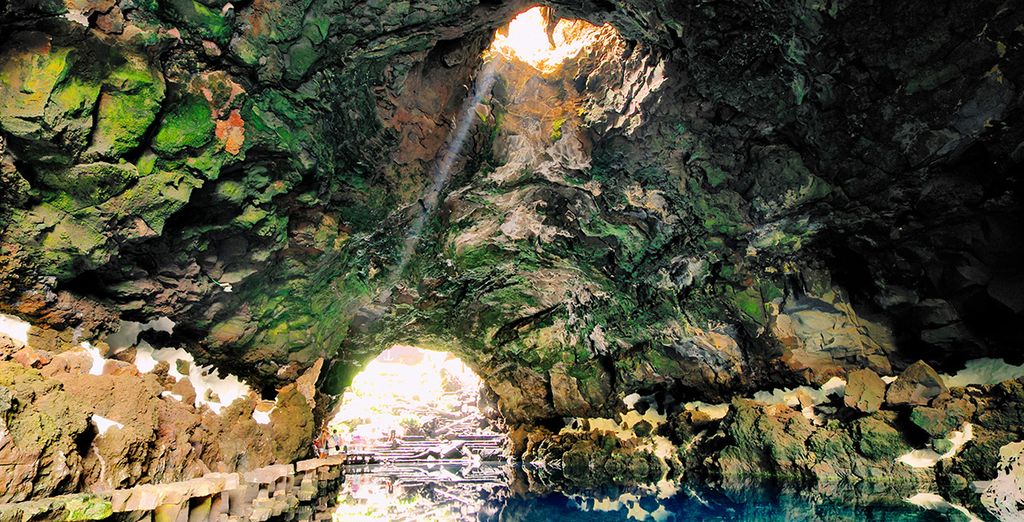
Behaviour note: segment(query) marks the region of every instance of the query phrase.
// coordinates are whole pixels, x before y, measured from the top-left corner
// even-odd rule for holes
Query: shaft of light
[[[452,169],[474,125],[476,117],[475,108],[489,92],[496,79],[496,67],[494,61],[486,63],[477,77],[473,91],[464,103],[452,137],[441,160],[434,170],[431,183],[421,198],[421,205],[418,213],[410,225],[404,244],[400,261],[393,274],[394,278],[400,277],[406,267],[420,240],[422,231],[430,214],[436,209],[441,194],[450,179]]]
[[[383,303],[390,299],[394,287],[407,266],[418,245],[424,227],[430,214],[436,209],[441,194],[450,179],[452,169],[475,122],[476,115],[475,108],[488,93],[496,80],[496,66],[494,61],[487,61],[476,78],[473,90],[467,98],[462,107],[451,138],[440,161],[435,166],[431,182],[419,200],[420,208],[410,225],[403,244],[403,249],[398,263],[392,272],[375,302]]]

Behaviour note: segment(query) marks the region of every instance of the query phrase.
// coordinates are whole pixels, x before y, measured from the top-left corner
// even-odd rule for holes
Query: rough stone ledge
[[[321,482],[328,483],[341,477],[340,467],[345,461],[345,455],[336,455],[325,458],[304,460],[293,464],[270,465],[243,473],[211,473],[198,478],[174,483],[145,485],[124,489],[84,494],[74,494],[16,503],[0,504],[0,522],[36,520],[104,520],[116,513],[135,512],[145,519],[173,521],[264,520],[294,508],[301,502],[307,502],[317,498]]]

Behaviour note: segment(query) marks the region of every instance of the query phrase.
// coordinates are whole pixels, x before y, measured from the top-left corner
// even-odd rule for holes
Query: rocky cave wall
[[[562,417],[598,417],[620,411],[622,396],[641,391],[669,407],[693,400],[718,402],[778,385],[819,384],[859,367],[892,376],[919,358],[947,372],[966,360],[989,355],[1019,361],[1021,297],[1019,170],[1024,144],[1019,127],[1023,12],[1011,2],[711,2],[552,3],[557,14],[613,24],[623,39],[590,50],[544,79],[506,59],[438,210],[428,223],[415,254],[391,292],[406,230],[436,160],[442,155],[495,28],[526,7],[522,3],[162,0],[41,0],[7,4],[0,30],[0,127],[3,131],[0,203],[0,311],[32,322],[31,347],[60,354],[88,340],[97,345],[124,320],[145,322],[164,315],[177,323],[172,336],[144,335],[156,347],[184,347],[200,362],[245,379],[267,400],[325,359],[312,409],[321,420],[353,371],[395,341],[445,347],[459,354],[487,381],[511,424],[559,423]]]

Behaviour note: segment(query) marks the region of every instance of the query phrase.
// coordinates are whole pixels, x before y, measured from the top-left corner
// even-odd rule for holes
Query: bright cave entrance
[[[384,351],[357,374],[342,398],[338,411],[328,424],[325,443],[327,453],[342,451],[369,456],[380,464],[452,463],[460,465],[504,461],[507,438],[498,425],[499,420],[494,405],[486,402],[482,380],[462,361],[450,353],[428,350],[408,345],[396,345]]]
[[[596,26],[584,20],[561,18],[556,17],[550,7],[536,6],[530,8],[514,17],[509,23],[496,31],[491,45],[486,53],[486,57],[502,56],[510,60],[515,60],[528,64],[542,74],[549,74],[557,71],[563,63],[577,56],[582,52],[602,41],[607,41],[619,38],[617,32],[611,25]]]

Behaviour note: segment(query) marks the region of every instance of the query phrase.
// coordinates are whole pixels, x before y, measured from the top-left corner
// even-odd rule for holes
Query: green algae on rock
[[[187,96],[180,101],[164,116],[156,133],[153,138],[152,145],[153,150],[160,155],[172,157],[187,149],[197,149],[209,142],[212,138],[215,125],[209,105],[205,100],[197,96]]]
[[[163,101],[165,87],[162,74],[141,57],[128,55],[123,58],[124,63],[111,71],[104,81],[97,109],[96,126],[87,154],[97,157],[115,158],[123,156],[134,149],[139,145],[144,134],[155,119]]]

